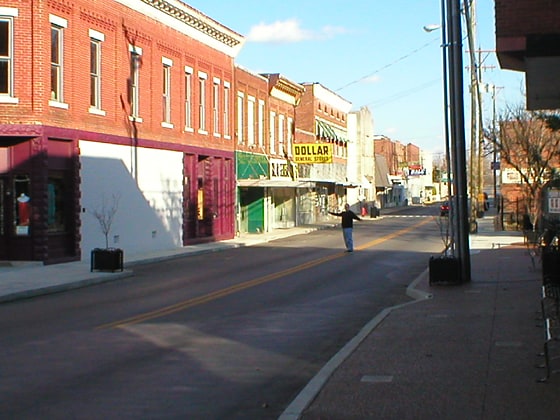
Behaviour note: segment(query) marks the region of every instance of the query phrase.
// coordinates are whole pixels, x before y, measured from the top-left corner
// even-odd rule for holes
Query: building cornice
[[[232,57],[236,56],[244,42],[244,37],[184,3],[178,0],[114,0],[151,18],[209,46],[223,52]]]

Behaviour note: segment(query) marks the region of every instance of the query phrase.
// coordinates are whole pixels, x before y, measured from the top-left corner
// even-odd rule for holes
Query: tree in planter
[[[115,216],[119,208],[120,194],[112,194],[110,201],[103,195],[102,200],[101,206],[95,209],[92,213],[99,223],[100,229],[103,234],[105,238],[105,248],[109,250],[109,236],[111,231]]]
[[[521,180],[520,191],[524,206],[534,232],[542,214],[541,200],[544,186],[554,175],[554,171],[560,159],[560,117],[556,112],[542,111],[529,111],[520,105],[512,108],[508,107],[500,118],[500,131],[488,133],[486,137],[494,146],[504,162],[518,173]]]

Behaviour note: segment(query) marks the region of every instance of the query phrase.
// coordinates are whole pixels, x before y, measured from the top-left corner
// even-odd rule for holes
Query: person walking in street
[[[333,212],[329,211],[328,213],[332,215],[341,217],[341,223],[343,235],[344,240],[346,248],[346,252],[353,252],[353,220],[361,221],[362,219],[355,214],[350,208],[349,204],[345,204],[344,211],[340,212]]]

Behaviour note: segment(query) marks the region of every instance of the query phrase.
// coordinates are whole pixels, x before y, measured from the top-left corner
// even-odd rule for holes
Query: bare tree
[[[111,199],[107,199],[104,194],[102,198],[101,206],[92,211],[93,216],[96,218],[99,223],[100,229],[105,237],[106,250],[109,248],[109,236],[114,220],[116,214],[118,210],[120,198],[120,194],[112,194]]]
[[[518,173],[521,180],[520,189],[526,211],[534,230],[542,215],[541,201],[544,185],[552,178],[560,156],[560,143],[559,118],[557,113],[546,111],[527,111],[522,105],[512,108],[508,107],[500,118],[500,128],[499,133],[492,133],[487,137],[494,145],[501,156],[501,160]]]

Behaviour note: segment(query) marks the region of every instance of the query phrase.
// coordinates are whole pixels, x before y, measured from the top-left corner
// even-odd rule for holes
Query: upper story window
[[[50,28],[51,38],[50,47],[51,45],[51,66],[50,81],[51,95],[49,104],[52,105],[67,108],[67,106],[64,102],[63,88],[64,68],[63,54],[64,52],[64,29],[67,28],[67,20],[54,15],[50,15],[49,18],[51,26]]]
[[[230,82],[224,82],[224,87],[223,110],[223,133],[225,138],[231,138],[230,129]]]
[[[292,156],[292,148],[294,129],[294,123],[293,118],[289,117],[288,116],[287,123],[287,124],[286,147],[288,156]]]
[[[236,126],[237,140],[238,144],[244,144],[244,96],[243,92],[238,92],[237,101],[237,128]]]
[[[258,145],[262,148],[264,145],[264,140],[265,118],[265,103],[263,100],[259,100],[258,103],[258,135],[257,133],[258,139]]]
[[[102,52],[101,47],[104,40],[104,34],[90,29],[89,31],[90,41],[90,112],[105,115],[105,114],[102,110],[101,72]]]
[[[269,131],[270,153],[275,155],[276,151],[276,145],[275,132],[276,126],[275,128],[276,120],[276,113],[273,111],[270,112],[269,123]]]
[[[162,58],[162,127],[173,128],[171,121],[171,68],[173,64],[173,60],[163,57]]]
[[[139,75],[142,59],[142,48],[131,45],[129,46],[130,58],[129,92],[130,117],[135,121],[140,122],[142,121],[139,114],[139,98],[140,96],[139,91],[140,87],[139,85],[140,73]]]
[[[193,91],[193,68],[185,66],[185,131],[193,131],[192,117],[193,109],[192,111]]]
[[[214,136],[219,136],[220,134],[219,120],[220,114],[220,78],[213,78],[212,109],[213,114],[212,116],[213,124],[213,130]]]
[[[278,117],[278,152],[284,156],[287,152],[286,147],[284,142],[285,140],[284,132],[285,128],[284,126],[285,122],[285,116],[281,114]]]
[[[1,7],[0,10],[0,103],[18,103],[18,99],[14,97],[13,84],[14,86],[13,73],[14,64],[13,61],[13,29],[14,17],[18,17],[18,9],[5,7]]]
[[[203,72],[198,72],[199,82],[199,132],[203,133],[207,133],[206,122],[206,83],[208,78],[207,74]]]
[[[248,96],[247,115],[247,139],[248,145],[253,146],[255,145],[255,113],[256,99],[252,96]]]

